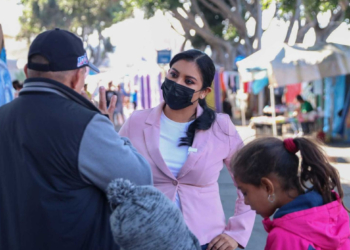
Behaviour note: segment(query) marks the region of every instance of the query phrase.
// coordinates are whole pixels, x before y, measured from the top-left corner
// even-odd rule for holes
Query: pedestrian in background
[[[314,110],[312,106],[309,101],[304,100],[302,96],[301,95],[297,95],[296,99],[300,104],[300,106],[298,110],[298,121],[300,122],[303,134],[306,135],[310,134],[311,130],[310,128],[312,125],[315,119],[315,112],[313,112]]]
[[[349,210],[344,207],[343,200],[344,195],[338,172],[329,162],[319,146],[306,138],[286,139],[282,141],[276,138],[262,138],[251,142],[238,152],[231,165],[238,187],[243,193],[246,204],[251,206],[254,210],[264,218],[263,224],[268,234],[265,250],[346,250],[350,249]],[[300,151],[301,159],[296,155]],[[272,215],[274,220],[269,220]]]
[[[232,157],[238,149],[242,147],[243,143],[229,116],[225,114],[217,114],[207,106],[205,98],[211,91],[211,86],[215,73],[215,67],[213,61],[203,52],[196,50],[189,50],[178,54],[170,61],[170,69],[162,86],[164,102],[155,108],[141,111],[135,111],[120,130],[121,135],[129,137],[134,146],[150,163],[154,178],[154,185],[176,204],[181,211],[189,228],[199,240],[203,250],[219,249],[230,250],[246,246],[252,231],[255,219],[255,212],[251,210],[250,206],[244,204],[244,197],[239,190],[234,215],[226,222],[219,194],[218,177],[224,164],[228,167]]]
[[[131,144],[129,140],[118,135],[109,119],[84,97],[80,95],[84,85],[86,66],[98,71],[96,67],[89,62],[84,49],[82,40],[72,33],[64,30],[56,29],[40,33],[31,44],[28,56],[28,63],[25,67],[26,80],[18,98],[0,108],[0,249],[25,250],[94,250],[98,249],[109,250],[120,249],[113,241],[109,220],[111,212],[106,196],[105,191],[109,183],[116,178],[128,179],[139,185],[152,185],[152,178],[149,165]],[[104,89],[100,89],[100,108],[107,113]],[[116,100],[114,96],[110,103],[109,113],[114,110]]]
[[[90,92],[89,92],[87,88],[88,86],[88,84],[84,84],[84,91],[86,95],[87,99],[91,101],[92,100],[92,96]]]
[[[12,83],[13,88],[15,89],[14,98],[17,98],[19,94],[19,92],[23,87],[23,86],[18,80],[14,80]]]
[[[116,89],[112,81],[108,83],[108,88],[106,92],[107,107],[108,106],[109,108],[111,100],[113,96],[116,96],[116,103],[115,108],[113,114],[113,122],[115,125],[116,126],[120,126],[124,124],[124,115],[123,108],[124,96],[122,92],[120,84],[119,84]]]

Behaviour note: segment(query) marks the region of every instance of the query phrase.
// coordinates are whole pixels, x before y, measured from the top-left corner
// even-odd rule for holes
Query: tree
[[[233,60],[238,52],[247,56],[259,49],[261,45],[261,37],[264,31],[262,28],[262,10],[267,8],[272,4],[276,5],[274,17],[289,22],[289,26],[285,41],[289,41],[295,21],[298,25],[298,33],[296,42],[302,43],[305,35],[311,28],[315,29],[317,42],[324,42],[328,37],[344,20],[347,21],[350,13],[348,6],[348,0],[331,0],[329,1],[321,0],[231,0],[136,0],[137,6],[145,10],[147,18],[153,16],[156,10],[160,10],[171,13],[173,17],[180,21],[184,31],[186,40],[190,40],[195,48],[204,49],[208,44],[211,48],[213,53],[213,60],[219,65],[223,66],[227,69],[233,69]],[[325,13],[327,12],[331,13],[330,21],[326,27],[321,27],[317,17],[318,13]],[[256,22],[254,34],[249,34],[246,23],[249,19],[253,19]]]
[[[88,45],[87,49],[90,50],[92,60],[96,65],[100,64],[106,53],[112,51],[113,47],[110,42],[110,38],[103,37],[102,33],[103,29],[110,27],[111,25],[132,15],[133,8],[129,1],[105,0],[96,1],[92,0],[21,0],[24,7],[23,15],[20,19],[22,26],[19,38],[25,38],[29,42],[34,36],[43,31],[52,29],[57,27],[69,30],[80,35],[85,43],[88,44],[88,37],[96,31],[99,38],[99,44],[95,49]]]
[[[259,48],[260,40],[262,32],[261,25],[261,19],[260,2],[252,0],[186,0],[182,1],[174,0],[136,0],[138,6],[145,10],[147,17],[153,16],[156,10],[168,11],[178,20],[181,22],[185,34],[185,38],[191,41],[193,46],[197,48],[204,48],[209,45],[213,53],[212,57],[216,63],[228,69],[232,69],[234,60],[238,51],[247,55],[252,53]],[[254,34],[248,34],[246,23],[250,18],[254,19],[257,23]],[[255,47],[252,45],[256,43]]]
[[[326,1],[322,0],[281,0],[276,3],[282,11],[278,17],[290,22],[285,42],[289,41],[293,26],[296,23],[298,27],[298,31],[296,41],[298,43],[302,43],[306,34],[310,29],[314,29],[316,36],[316,43],[325,42],[334,30],[345,20],[349,24],[350,13],[348,0],[330,0]],[[322,28],[318,19],[318,14],[330,13],[329,22]]]

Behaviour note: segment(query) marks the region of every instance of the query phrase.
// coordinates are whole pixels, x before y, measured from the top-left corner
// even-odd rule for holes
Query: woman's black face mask
[[[176,110],[180,110],[192,105],[195,103],[191,101],[194,93],[199,92],[185,86],[178,84],[175,82],[166,78],[161,88],[163,92],[163,97],[166,103],[171,109]]]

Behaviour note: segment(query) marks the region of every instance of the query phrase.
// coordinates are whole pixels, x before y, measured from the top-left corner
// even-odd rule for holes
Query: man
[[[109,250],[120,249],[113,242],[109,223],[110,209],[105,192],[109,182],[116,178],[123,178],[140,185],[148,185],[153,183],[149,164],[139,155],[126,138],[121,138],[114,130],[112,123],[89,101],[80,94],[84,84],[85,71],[87,66],[98,72],[96,67],[89,63],[81,39],[66,30],[55,29],[39,34],[31,45],[28,56],[28,63],[25,67],[26,80],[18,98],[0,109],[0,249],[23,250],[71,250]],[[101,108],[106,111],[105,100],[101,101]],[[104,89],[99,94],[104,98]]]

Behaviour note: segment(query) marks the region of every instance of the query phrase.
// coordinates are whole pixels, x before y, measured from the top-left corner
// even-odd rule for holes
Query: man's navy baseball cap
[[[46,31],[40,34],[35,38],[30,47],[28,57],[28,68],[32,70],[45,72],[50,71],[56,72],[57,71],[62,71],[73,70],[81,68],[87,66],[96,72],[100,72],[96,66],[89,62],[85,49],[84,49],[82,40],[77,36],[69,31],[63,30],[57,28],[53,30]],[[31,62],[30,58],[35,55],[39,55],[43,57],[48,60],[49,64],[40,64]]]

